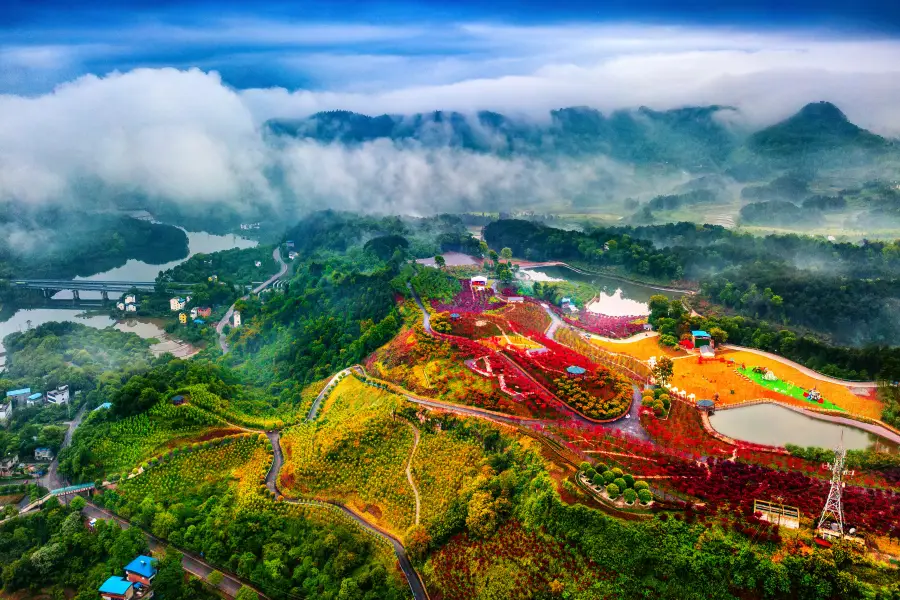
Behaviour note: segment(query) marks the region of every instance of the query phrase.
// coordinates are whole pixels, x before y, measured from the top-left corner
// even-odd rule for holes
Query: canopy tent
[[[777,381],[778,379],[776,375],[771,370],[767,370],[763,376],[763,379],[767,381]]]
[[[582,375],[586,373],[586,369],[575,365],[566,367],[567,374],[568,373],[571,375]]]

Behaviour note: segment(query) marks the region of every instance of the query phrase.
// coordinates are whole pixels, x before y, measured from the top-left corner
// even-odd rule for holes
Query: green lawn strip
[[[781,380],[772,381],[768,381],[764,379],[762,374],[754,372],[751,368],[742,369],[738,367],[738,371],[748,377],[756,383],[768,389],[782,394],[808,403],[815,406],[831,410],[844,411],[842,408],[834,404],[823,398],[823,403],[811,401],[803,395],[807,390],[799,386],[793,385]]]

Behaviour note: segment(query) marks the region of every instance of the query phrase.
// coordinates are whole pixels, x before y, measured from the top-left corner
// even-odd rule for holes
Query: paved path
[[[411,452],[406,470],[406,476],[414,493],[416,509],[415,510],[415,524],[418,525],[420,521],[420,496],[411,472],[412,466],[412,462],[420,440],[420,434],[418,429],[410,423],[410,425],[414,433],[415,439],[413,448]]]
[[[186,551],[179,549],[183,554],[182,563],[184,570],[202,579],[206,580],[212,572],[217,570],[198,556]],[[89,502],[82,511],[85,516],[118,523],[123,530],[132,527],[130,522]],[[234,598],[242,586],[253,587],[252,585],[243,582],[235,576],[222,572],[223,578],[217,589],[229,597]],[[163,540],[145,532],[151,551],[157,552],[166,548],[169,544]],[[267,598],[264,594],[256,590],[260,597]]]
[[[822,374],[779,355],[772,353],[752,348],[728,344],[723,344],[723,348],[751,353],[771,359],[791,367],[814,379],[851,388],[862,388],[873,389],[877,388],[877,382],[873,381],[852,381],[835,378]]]
[[[39,479],[38,483],[49,490],[62,488],[68,485],[67,480],[57,472],[59,451],[48,467],[47,473]],[[82,422],[87,406],[83,406],[69,424],[60,448],[60,452],[70,445],[75,431]]]
[[[241,297],[240,300],[247,300],[251,294],[257,294],[280,278],[287,272],[288,266],[283,260],[280,254],[280,248],[276,247],[273,251],[272,257],[280,264],[280,271],[255,288],[251,290],[250,294]],[[224,327],[231,320],[236,302],[231,305],[226,313],[218,323],[216,329],[219,339],[219,344],[223,354],[227,354],[229,349],[224,332]]]
[[[351,372],[352,366],[341,371],[334,375],[320,392],[312,404],[306,419],[307,421],[311,421],[315,419],[321,404],[324,399],[332,390],[333,386],[342,375]]]

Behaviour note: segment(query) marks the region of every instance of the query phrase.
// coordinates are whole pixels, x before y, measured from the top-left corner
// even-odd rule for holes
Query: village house
[[[10,477],[18,470],[19,460],[17,454],[0,459],[0,476],[5,477]]]
[[[121,302],[117,302],[116,306],[118,310],[123,311],[125,311],[126,307],[125,303]]]
[[[200,307],[198,310],[198,316],[203,318],[207,318],[211,316],[213,310],[209,307]]]
[[[142,554],[125,566],[125,577],[111,576],[100,586],[99,591],[102,600],[117,600],[148,599],[153,597],[152,580],[156,575],[157,571],[154,558]]]
[[[37,392],[30,395],[26,400],[26,406],[30,407],[44,403],[43,402],[43,393]]]
[[[289,260],[293,261],[294,260],[298,257],[298,253],[294,251],[292,251],[288,253],[288,256]]]
[[[180,324],[186,324],[187,322],[187,315],[183,312],[179,314],[178,319]]]
[[[233,316],[233,327],[238,328],[236,327],[240,327],[241,323],[241,316],[239,311],[234,311]]]
[[[136,296],[133,294],[130,294],[126,295],[124,300],[125,304],[135,304],[136,302]]]
[[[190,319],[194,319],[198,318],[199,309],[197,307],[193,307],[190,311]]]
[[[484,289],[487,284],[487,278],[483,276],[476,276],[471,278],[470,282],[473,289]]]
[[[190,296],[185,297],[175,297],[170,299],[170,310],[174,312],[175,311],[179,311],[184,309],[186,305],[190,300]]]
[[[70,398],[69,387],[68,385],[62,385],[55,389],[47,392],[46,396],[48,403],[60,405],[68,403]]]
[[[30,394],[31,396],[31,388],[24,388],[6,392],[6,398],[10,403],[17,402],[21,405],[21,403],[25,401]]]
[[[34,449],[34,454],[35,460],[42,461],[53,461],[53,453],[51,449],[44,447]]]
[[[136,312],[137,308],[137,304],[126,304],[125,308],[126,312]]]
[[[3,404],[0,404],[0,422],[5,422],[9,420],[13,411],[13,404],[11,400]]]

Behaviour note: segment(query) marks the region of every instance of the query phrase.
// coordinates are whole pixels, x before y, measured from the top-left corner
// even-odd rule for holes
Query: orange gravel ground
[[[674,358],[675,372],[672,384],[679,389],[695,394],[697,399],[710,398],[718,391],[721,404],[733,404],[763,398],[767,398],[806,408],[815,408],[812,403],[800,401],[767,389],[755,383],[744,380],[725,363],[705,361],[701,366],[696,357],[687,357],[685,352],[660,348],[657,337],[652,337],[629,343],[614,343],[593,339],[592,343],[609,351],[630,355],[645,361],[652,356],[667,355]],[[716,356],[734,360],[739,365],[743,363],[748,367],[761,366],[772,370],[778,378],[795,384],[807,389],[817,388],[826,399],[852,414],[879,420],[883,406],[876,398],[857,396],[844,386],[814,379],[787,365],[765,357],[743,351],[727,350],[718,352]]]

